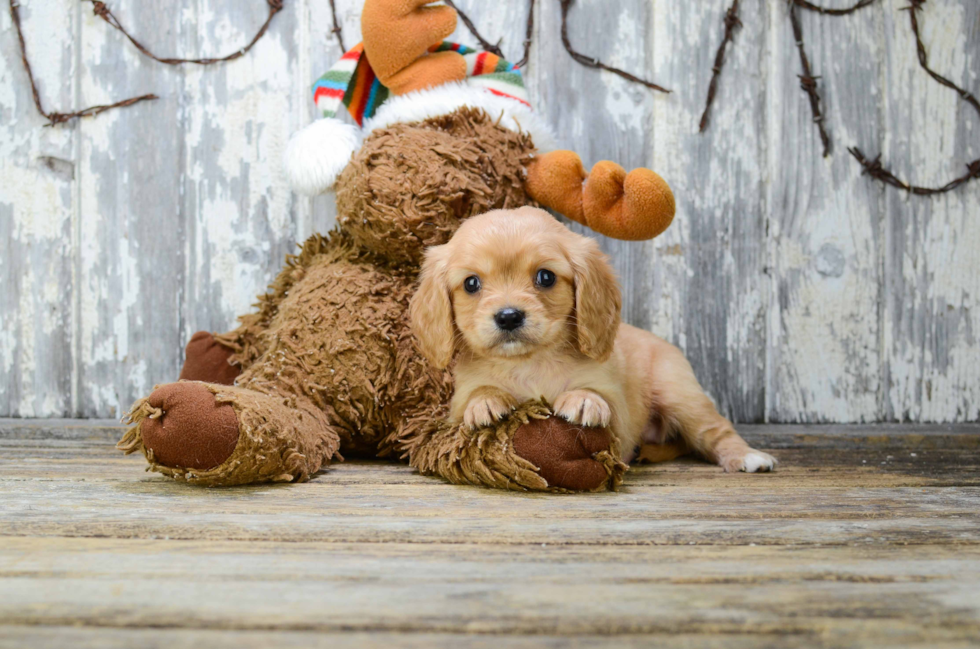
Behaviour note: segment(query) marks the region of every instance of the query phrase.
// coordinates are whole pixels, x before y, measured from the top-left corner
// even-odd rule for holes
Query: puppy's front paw
[[[575,390],[561,394],[557,399],[553,407],[556,415],[572,423],[588,427],[605,427],[609,425],[611,418],[611,409],[605,400],[597,394],[588,390]]]
[[[463,418],[466,425],[472,429],[476,429],[490,425],[507,417],[513,409],[515,405],[510,397],[502,393],[491,393],[471,398],[466,407]]]
[[[742,454],[720,459],[722,460],[718,463],[728,472],[745,472],[749,473],[768,472],[773,471],[778,463],[774,457],[764,452],[749,448]]]

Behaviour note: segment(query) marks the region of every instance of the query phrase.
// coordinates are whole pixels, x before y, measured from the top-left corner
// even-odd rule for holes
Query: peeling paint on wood
[[[976,186],[929,201],[918,201],[897,192],[885,192],[883,264],[885,270],[882,339],[885,367],[882,416],[896,420],[930,421],[977,420],[980,416],[980,279],[980,189]],[[980,157],[980,118],[954,92],[938,86],[916,63],[914,41],[901,0],[889,0],[885,24],[883,75],[889,88],[899,88],[902,92],[883,97],[883,158],[892,161],[896,172],[915,178],[919,184],[942,184],[962,171],[962,163]],[[930,3],[920,19],[931,66],[977,93],[980,88],[980,4],[974,2]]]
[[[697,133],[727,2],[691,3],[681,12],[668,3],[657,3],[653,20],[655,30],[651,54],[655,76],[675,91],[670,97],[656,97],[652,120],[653,158],[651,166],[669,180],[678,200],[678,216],[667,236],[653,243],[651,254],[633,274],[653,277],[653,295],[632,289],[637,299],[641,299],[653,330],[683,347],[701,382],[723,412],[738,421],[761,421],[765,415],[765,382],[767,289],[763,175],[759,172],[765,168],[765,36],[768,32],[766,3],[760,0],[739,5],[745,28],[736,35],[736,45],[728,50],[726,75],[720,83],[711,127],[703,134]]]
[[[768,73],[768,155],[770,179],[768,197],[769,261],[773,270],[769,299],[768,414],[772,421],[872,421],[878,419],[880,382],[879,313],[880,187],[861,176],[861,170],[846,153],[846,143],[857,141],[875,142],[881,131],[880,118],[881,6],[843,18],[824,17],[808,11],[800,14],[807,52],[818,79],[826,125],[836,146],[833,157],[822,158],[823,149],[806,94],[800,88],[801,67],[786,3],[770,3],[771,51]]]
[[[75,202],[77,134],[70,129],[42,128],[47,120],[36,113],[27,76],[22,67],[15,32],[8,11],[0,14],[0,163],[0,412],[26,417],[72,413],[74,267],[74,232],[77,214]],[[36,77],[48,106],[72,106],[75,100],[74,75],[77,49],[75,34],[79,3],[34,1],[21,3],[21,14],[26,24],[25,42],[33,57]]]
[[[662,238],[646,244],[602,240],[625,284],[625,320],[655,331],[682,347],[721,411],[741,422],[975,421],[980,419],[980,184],[939,198],[912,198],[870,182],[844,151],[850,145],[881,152],[898,174],[924,184],[940,184],[978,156],[980,121],[954,93],[936,85],[918,66],[903,0],[885,0],[844,19],[801,14],[808,48],[820,85],[836,155],[824,161],[798,77],[799,67],[784,2],[746,0],[707,134],[696,133],[728,0],[682,3],[647,0],[577,0],[571,11],[570,35],[579,50],[674,89],[664,96],[572,62],[561,45],[559,3],[539,1],[527,83],[535,105],[556,127],[560,145],[578,151],[587,165],[608,158],[629,167],[650,166],[672,183],[678,199],[678,221]],[[162,66],[143,57],[80,2],[23,0],[21,11],[42,94],[51,107],[66,109],[154,91],[161,100],[50,130],[35,113],[8,14],[0,19],[0,417],[117,417],[138,395],[178,374],[184,342],[197,329],[226,330],[270,280],[296,242],[335,223],[333,195],[307,199],[290,193],[279,165],[288,135],[314,118],[309,83],[340,56],[327,0],[290,0],[254,51],[238,62],[207,68]],[[192,56],[226,53],[247,40],[266,15],[266,3],[210,0],[172,6],[115,0],[113,10],[154,52]],[[932,66],[976,93],[980,60],[980,6],[968,0],[927,3],[922,16],[923,36]],[[493,3],[459,0],[484,34],[517,60],[524,40],[527,0]],[[358,41],[361,0],[337,0],[348,46]],[[474,41],[461,25],[455,40]]]

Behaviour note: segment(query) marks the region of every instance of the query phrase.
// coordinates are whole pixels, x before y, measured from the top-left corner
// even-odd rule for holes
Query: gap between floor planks
[[[881,646],[964,647],[980,633],[980,488],[977,481],[980,445],[976,427],[742,427],[751,442],[774,452],[784,464],[772,475],[724,475],[716,467],[689,460],[634,469],[621,493],[552,496],[450,486],[393,463],[353,462],[338,465],[307,484],[218,489],[188,487],[142,471],[142,458],[122,458],[111,448],[120,427],[74,422],[0,422],[0,614],[0,646],[124,646],[128,645],[345,646],[642,646],[683,643],[691,647]]]

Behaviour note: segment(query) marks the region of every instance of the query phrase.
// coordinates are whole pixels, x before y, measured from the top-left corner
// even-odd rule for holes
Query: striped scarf
[[[389,98],[389,89],[380,83],[364,54],[364,45],[360,43],[348,52],[324,75],[313,86],[314,101],[324,117],[335,117],[342,102],[358,125],[363,126],[363,121],[373,116],[381,105]],[[455,51],[463,55],[467,65],[467,84],[481,87],[495,95],[511,98],[529,106],[521,72],[515,65],[489,52],[479,52],[460,44],[445,41],[429,48],[429,52]]]

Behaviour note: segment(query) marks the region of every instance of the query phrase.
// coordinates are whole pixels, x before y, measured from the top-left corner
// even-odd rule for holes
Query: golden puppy
[[[621,295],[612,268],[594,240],[573,233],[543,210],[528,208],[493,211],[465,221],[448,244],[428,249],[422,270],[420,287],[411,304],[412,326],[425,356],[438,368],[447,368],[455,356],[455,392],[451,405],[451,417],[475,428],[505,418],[518,403],[544,396],[557,416],[584,426],[610,426],[629,462],[642,444],[664,445],[645,447],[640,456],[666,460],[691,450],[730,471],[770,471],[777,463],[771,455],[750,448],[704,393],[680,350],[651,333],[620,323]]]

